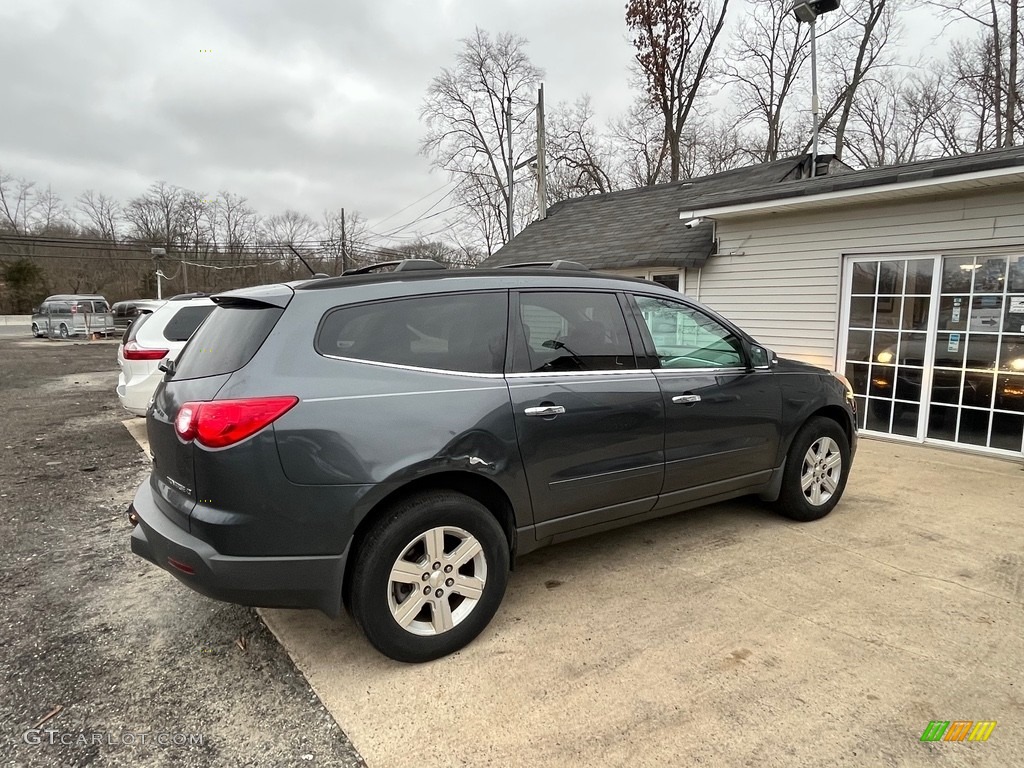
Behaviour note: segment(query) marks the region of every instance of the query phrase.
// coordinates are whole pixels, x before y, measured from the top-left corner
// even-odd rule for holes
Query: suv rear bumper
[[[341,590],[348,551],[332,556],[242,557],[225,555],[176,525],[157,507],[148,479],[139,488],[127,514],[137,521],[131,536],[131,552],[166,570],[195,591],[217,600],[258,607],[318,608],[330,617],[338,617],[342,609]]]

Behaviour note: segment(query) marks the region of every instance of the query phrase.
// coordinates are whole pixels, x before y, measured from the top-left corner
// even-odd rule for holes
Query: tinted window
[[[486,293],[428,296],[384,301],[336,309],[326,316],[317,334],[316,347],[321,354],[424,368],[477,373],[499,373],[503,371],[507,317],[507,297],[505,293]]]
[[[732,331],[697,309],[668,300],[642,296],[637,296],[636,301],[654,344],[661,368],[694,368],[741,367],[745,365],[741,342]]]
[[[149,313],[145,314],[142,314],[135,318],[127,327],[122,337],[122,344],[126,344],[130,341],[134,340],[139,330],[146,320],[150,317]]]
[[[635,359],[622,312],[616,295],[608,293],[564,292],[521,293],[519,314],[526,345],[524,361],[517,353],[515,368],[519,372],[635,369]]]
[[[271,332],[284,310],[260,304],[215,306],[208,319],[191,338],[179,357],[176,366],[175,379],[199,378],[234,372],[248,363]]]
[[[200,306],[185,306],[177,310],[164,329],[163,334],[168,341],[187,341],[199,326],[214,309],[213,305],[202,305]]]

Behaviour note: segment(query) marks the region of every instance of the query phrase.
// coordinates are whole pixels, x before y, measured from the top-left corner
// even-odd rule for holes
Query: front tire
[[[33,322],[31,325],[31,330],[33,337],[39,338],[42,335],[39,330],[39,328],[37,324]]]
[[[798,521],[810,521],[820,519],[829,513],[839,501],[845,489],[851,462],[849,442],[845,433],[837,423],[828,418],[816,417],[808,422],[795,437],[788,454],[777,507],[781,514]]]
[[[67,325],[61,322],[59,329],[59,334],[62,339],[66,339],[69,338],[69,330]]]
[[[501,602],[507,582],[509,567],[509,544],[503,529],[488,509],[473,499],[453,491],[432,491],[408,498],[393,506],[369,531],[360,544],[352,576],[350,599],[352,615],[372,645],[382,653],[398,661],[414,663],[428,661],[453,653],[468,644],[487,626]]]

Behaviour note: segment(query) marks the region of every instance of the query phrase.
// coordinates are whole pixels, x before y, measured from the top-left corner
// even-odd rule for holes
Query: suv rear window
[[[322,322],[316,338],[316,350],[324,355],[423,368],[474,373],[502,373],[504,365],[507,318],[507,294],[503,292],[483,292],[470,294],[448,294],[397,299],[339,308],[329,313]]]
[[[229,306],[215,306],[206,323],[194,334],[178,359],[174,379],[199,378],[231,373],[246,365],[266,339],[282,314],[283,309],[262,304],[233,304]]]
[[[213,305],[185,306],[177,311],[164,328],[163,335],[168,341],[187,341],[199,326],[214,309]]]

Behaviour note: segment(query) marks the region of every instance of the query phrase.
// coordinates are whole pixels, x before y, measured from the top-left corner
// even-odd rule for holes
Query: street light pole
[[[156,261],[158,269],[156,270],[158,299],[162,299],[162,286],[161,279],[165,277],[160,268],[160,259],[166,255],[166,249],[158,247],[151,247],[151,257]]]
[[[822,14],[839,9],[840,0],[796,0],[792,9],[798,23],[802,22],[810,24],[811,45],[812,97],[811,109],[813,123],[812,134],[811,177],[816,176],[817,168],[819,128],[819,103],[817,87],[816,42],[816,19]]]
[[[811,173],[812,177],[816,176],[817,167],[819,132],[819,102],[817,86],[816,41],[816,17],[810,21],[811,51],[812,86],[812,98],[811,107],[813,124],[812,145],[812,164]]]

